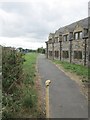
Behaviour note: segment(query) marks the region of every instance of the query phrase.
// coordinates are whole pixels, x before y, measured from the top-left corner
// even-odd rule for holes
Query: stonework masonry
[[[78,64],[87,65],[88,63],[88,58],[89,60],[88,55],[89,57],[88,52],[88,39],[89,41],[88,36],[89,31],[88,28],[88,18],[84,18],[86,19],[83,19],[79,21],[73,23],[64,27],[60,28],[54,33],[50,33],[48,39],[48,41],[46,41],[46,57],[49,59],[56,59],[62,61],[66,61],[71,63]]]

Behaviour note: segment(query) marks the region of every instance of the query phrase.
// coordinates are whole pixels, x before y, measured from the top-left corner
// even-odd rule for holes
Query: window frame
[[[67,35],[63,35],[63,39],[64,43],[66,40],[67,42],[69,38],[69,34],[65,34]]]
[[[82,51],[74,51],[74,55],[73,58],[76,59],[80,59],[81,61],[82,57]]]
[[[65,50],[63,52],[63,58],[68,59],[69,57],[69,51]]]
[[[83,31],[79,32],[79,39],[82,39],[83,33],[81,32]],[[80,35],[80,33],[81,33],[81,34]]]
[[[78,40],[82,39],[83,35],[83,32],[81,31],[77,31],[79,32],[75,32],[74,35],[74,40]],[[77,38],[76,36],[77,34]],[[81,34],[81,35],[80,36],[80,34]]]

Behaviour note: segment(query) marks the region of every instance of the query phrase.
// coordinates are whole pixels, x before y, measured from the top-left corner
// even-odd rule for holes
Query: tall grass
[[[34,85],[35,85],[35,80],[36,72],[36,68],[35,68],[37,56],[39,54],[33,53],[30,53],[26,54],[24,58],[25,58],[25,61],[23,65],[23,68],[25,76],[23,83],[24,84],[23,87],[23,97],[22,104],[25,109],[28,109],[29,113],[32,117],[36,117],[38,113],[37,106],[37,98],[38,100],[37,92]]]

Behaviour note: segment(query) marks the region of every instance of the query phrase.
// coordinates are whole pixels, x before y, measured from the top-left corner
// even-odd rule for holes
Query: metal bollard
[[[46,80],[45,84],[46,86],[46,118],[49,118],[49,84],[52,82],[50,80]]]

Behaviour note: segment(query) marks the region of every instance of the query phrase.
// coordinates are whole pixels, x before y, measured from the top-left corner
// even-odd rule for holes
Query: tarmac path
[[[45,89],[45,82],[48,78],[49,79],[51,80],[50,89],[50,118],[88,118],[88,103],[85,97],[80,91],[79,85],[74,81],[69,78],[69,77],[65,75],[65,73],[58,69],[50,60],[46,59],[47,58],[43,55],[39,55],[37,64],[39,73],[40,77],[41,75],[42,89],[46,90]]]

